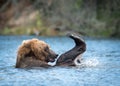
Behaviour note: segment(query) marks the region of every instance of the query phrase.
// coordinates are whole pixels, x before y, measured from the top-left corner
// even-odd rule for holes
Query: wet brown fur
[[[21,45],[20,45],[18,49],[17,56],[16,68],[20,68],[31,67],[38,67],[45,66],[49,66],[47,63],[49,59],[54,59],[58,56],[53,52],[50,52],[50,50],[48,44],[43,41],[36,39],[30,39],[32,40],[27,40],[23,41]],[[53,58],[49,57],[49,55],[55,57]]]

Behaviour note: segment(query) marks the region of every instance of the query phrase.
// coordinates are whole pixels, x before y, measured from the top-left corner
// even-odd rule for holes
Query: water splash
[[[80,64],[78,64],[78,66],[83,67],[97,67],[100,63],[98,59],[96,58],[89,58],[91,59],[86,59],[82,60]]]
[[[91,59],[87,59],[84,61],[84,65],[88,67],[95,67],[99,65],[100,64],[98,60],[99,59],[93,58]]]

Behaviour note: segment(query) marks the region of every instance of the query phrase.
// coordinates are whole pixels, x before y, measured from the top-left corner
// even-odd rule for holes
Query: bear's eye
[[[49,48],[47,47],[46,46],[44,50],[46,51],[49,51]]]

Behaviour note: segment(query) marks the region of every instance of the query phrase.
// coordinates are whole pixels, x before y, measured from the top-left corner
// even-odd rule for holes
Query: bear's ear
[[[31,46],[30,40],[23,40],[22,45],[26,48],[30,48]]]

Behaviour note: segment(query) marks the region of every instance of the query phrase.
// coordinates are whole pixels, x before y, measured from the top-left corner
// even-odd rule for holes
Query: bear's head
[[[27,40],[23,41],[21,46],[18,48],[17,59],[18,62],[23,59],[27,57],[33,57],[35,59],[40,60],[46,62],[54,62],[55,61],[55,57],[56,59],[58,55],[53,51],[51,50],[47,43],[44,43],[46,42],[33,38],[35,39]]]

